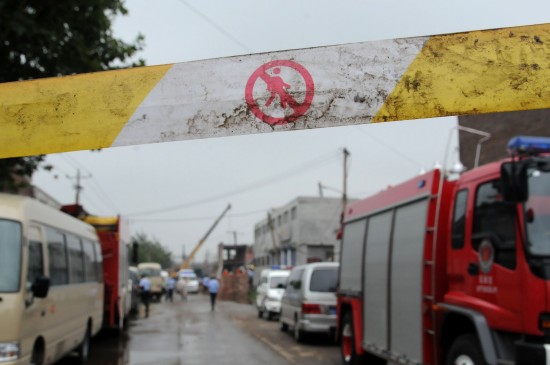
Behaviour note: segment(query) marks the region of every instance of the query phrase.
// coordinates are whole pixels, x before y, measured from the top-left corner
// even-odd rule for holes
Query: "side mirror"
[[[528,185],[527,172],[528,164],[526,160],[518,162],[506,162],[501,165],[501,192],[505,201],[518,203],[527,201],[528,197]]]
[[[36,278],[31,287],[32,292],[35,298],[46,298],[49,290],[50,283],[50,279],[46,277],[39,277],[37,278]]]

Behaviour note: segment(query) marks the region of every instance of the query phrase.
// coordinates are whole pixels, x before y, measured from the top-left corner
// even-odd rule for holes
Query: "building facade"
[[[340,227],[340,219],[342,211],[342,199],[338,198],[306,197],[298,197],[285,205],[266,212],[266,218],[256,223],[254,229],[254,261],[257,269],[262,269],[273,265],[294,266],[316,261],[333,261],[339,245],[337,234]]]

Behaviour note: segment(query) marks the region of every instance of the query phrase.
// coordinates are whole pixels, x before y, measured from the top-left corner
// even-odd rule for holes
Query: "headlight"
[[[15,342],[12,342],[8,343],[0,343],[0,362],[4,362],[17,360],[19,357],[20,352],[20,348],[19,343]]]

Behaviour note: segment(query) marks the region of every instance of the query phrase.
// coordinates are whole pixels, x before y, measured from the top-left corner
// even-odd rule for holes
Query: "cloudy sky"
[[[449,156],[447,164],[456,162],[456,135],[452,130],[456,123],[456,118],[437,119],[277,133],[115,148],[94,152],[86,151],[49,155],[47,161],[55,166],[54,172],[36,174],[33,182],[62,203],[72,203],[75,199],[74,183],[78,169],[82,177],[81,201],[87,210],[98,215],[120,215],[128,219],[132,233],[142,232],[158,240],[179,257],[184,249],[189,253],[228,203],[232,205],[230,212],[211,235],[197,257],[201,261],[207,254],[212,258],[218,243],[253,243],[253,224],[266,217],[267,209],[285,204],[297,196],[318,196],[318,183],[326,186],[325,196],[339,196],[342,188],[343,147],[351,152],[348,191],[352,197],[361,198],[408,178],[443,161],[445,154]],[[547,0],[466,0],[455,2],[436,0],[411,1],[407,0],[364,1],[352,0],[284,0],[276,1],[254,0],[126,0],[129,15],[116,19],[114,30],[118,37],[131,41],[139,32],[145,36],[145,50],[138,55],[150,65],[164,64],[302,48],[542,23],[549,22],[550,4]]]

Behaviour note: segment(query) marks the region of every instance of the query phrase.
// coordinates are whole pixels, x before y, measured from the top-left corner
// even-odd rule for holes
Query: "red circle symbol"
[[[281,125],[294,122],[300,117],[306,113],[310,106],[314,96],[314,85],[313,80],[309,72],[301,65],[295,62],[287,60],[276,60],[264,64],[254,71],[247,82],[245,90],[245,98],[249,108],[257,118],[271,125]]]

